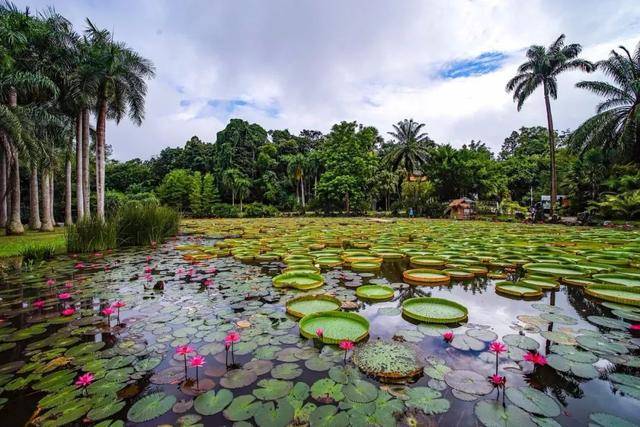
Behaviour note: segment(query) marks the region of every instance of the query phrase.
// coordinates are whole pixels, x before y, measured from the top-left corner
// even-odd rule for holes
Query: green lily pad
[[[561,409],[554,399],[543,393],[533,388],[525,386],[516,388],[512,387],[506,389],[505,391],[506,395],[514,404],[528,412],[547,417],[555,417],[561,414]]]
[[[276,400],[285,396],[289,393],[293,386],[293,382],[274,379],[262,379],[257,384],[258,388],[253,389],[253,393],[258,399],[265,400]]]
[[[340,401],[345,397],[342,391],[343,385],[336,382],[329,378],[325,378],[317,381],[312,385],[310,390],[312,398],[322,403],[327,403]]]
[[[296,317],[303,317],[308,314],[326,311],[338,310],[341,306],[341,301],[338,299],[330,295],[305,295],[288,301],[286,304],[286,312]]]
[[[367,403],[372,401],[376,399],[378,394],[377,387],[367,381],[361,380],[356,380],[342,387],[342,391],[345,397],[351,401],[359,403]]]
[[[333,365],[333,363],[323,358],[319,357],[313,357],[305,361],[305,367],[310,370],[318,372],[325,371],[329,370]]]
[[[520,349],[533,351],[539,349],[539,343],[533,339],[529,337],[522,335],[514,334],[511,334],[503,336],[503,340],[507,345],[520,348]]]
[[[300,332],[305,338],[318,339],[327,344],[335,344],[345,340],[356,342],[363,340],[368,335],[369,327],[369,323],[367,319],[355,313],[335,311],[325,312],[310,314],[302,318],[299,323],[299,328]],[[323,331],[322,338],[318,337],[316,332],[319,328]]]
[[[482,395],[486,395],[493,391],[493,387],[489,382],[486,377],[476,372],[468,370],[454,370],[447,373],[444,377],[444,381],[452,388],[469,394]]]
[[[127,414],[127,418],[129,421],[138,423],[145,422],[158,417],[170,410],[176,401],[176,397],[172,395],[168,395],[163,392],[157,392],[146,396],[137,401],[129,410]]]
[[[126,402],[121,400],[115,400],[112,398],[103,398],[95,403],[92,408],[87,414],[87,418],[93,421],[98,421],[111,416],[117,413],[124,408]]]
[[[468,311],[465,307],[453,301],[440,298],[421,297],[419,298],[411,298],[404,301],[402,305],[403,314],[413,319],[429,323],[458,323],[467,319]]]
[[[230,421],[243,421],[252,418],[257,411],[261,406],[261,402],[256,400],[255,396],[251,395],[240,395],[242,396],[235,397],[231,403],[223,412],[225,418]]]
[[[429,415],[445,413],[450,409],[450,402],[442,397],[441,393],[428,387],[415,387],[408,389],[407,394],[408,399],[406,402],[406,406],[410,408],[416,408]]]
[[[479,421],[486,427],[536,427],[528,413],[514,405],[503,406],[501,401],[491,400],[489,401],[480,401],[475,405],[474,412]]]
[[[220,380],[220,383],[223,387],[231,389],[241,388],[247,386],[251,384],[257,380],[257,376],[255,372],[245,369],[236,369],[228,371]]]
[[[480,340],[465,334],[456,334],[450,344],[453,347],[462,351],[481,351],[486,347],[486,343]]]
[[[394,295],[394,290],[390,286],[382,285],[364,285],[366,286],[361,286],[356,289],[356,295],[360,298],[366,300],[371,300],[382,301],[392,299]]]
[[[637,427],[637,425],[624,419],[614,415],[600,412],[601,413],[593,413],[589,415],[589,420],[598,425],[604,427]]]
[[[271,376],[277,379],[288,380],[296,378],[302,374],[302,370],[297,364],[293,363],[283,363],[274,367],[271,371]]]
[[[254,419],[259,427],[285,427],[290,424],[294,417],[294,408],[286,399],[282,399],[277,402],[277,406],[272,402],[265,402],[255,411]]]
[[[309,418],[310,424],[311,427],[347,427],[349,424],[349,417],[346,412],[338,412],[338,407],[331,405],[324,405],[322,406],[318,406],[311,414]]]
[[[352,359],[353,363],[361,370],[368,375],[378,378],[384,378],[394,381],[419,376],[422,372],[423,364],[419,362],[417,353],[413,348],[406,344],[395,341],[389,341],[377,340],[360,346],[355,350]]]
[[[217,393],[213,390],[210,390],[196,397],[193,404],[194,408],[199,414],[207,416],[217,414],[225,409],[233,399],[233,393],[226,389],[220,389]]]

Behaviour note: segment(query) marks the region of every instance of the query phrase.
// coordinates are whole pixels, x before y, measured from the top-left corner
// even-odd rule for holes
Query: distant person
[[[408,213],[410,218],[414,218],[414,211],[412,207],[410,207]]]

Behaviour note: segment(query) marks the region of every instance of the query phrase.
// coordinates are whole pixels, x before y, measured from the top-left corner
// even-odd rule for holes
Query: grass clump
[[[22,258],[24,263],[29,263],[52,259],[55,255],[57,251],[56,245],[51,244],[30,244],[25,246],[20,249],[19,254]]]
[[[74,225],[69,227],[66,235],[68,252],[77,253],[101,251],[118,247],[150,245],[154,242],[163,242],[167,237],[177,234],[181,217],[178,212],[171,208],[149,203],[149,204],[134,202],[120,207],[113,216],[105,221],[94,218],[83,219]]]

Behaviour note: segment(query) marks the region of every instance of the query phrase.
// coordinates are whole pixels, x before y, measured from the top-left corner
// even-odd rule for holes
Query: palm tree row
[[[21,164],[29,173],[29,225],[31,229],[53,230],[53,170],[63,164],[65,173],[65,223],[72,223],[73,161],[75,156],[76,210],[78,218],[91,215],[90,148],[92,135],[91,116],[95,116],[95,169],[96,215],[104,220],[106,123],[109,118],[118,122],[126,115],[139,126],[144,118],[145,97],[147,89],[145,79],[153,77],[154,69],[151,63],[123,43],[115,41],[107,30],[99,29],[89,19],[83,36],[76,34],[68,20],[51,9],[33,16],[28,9],[22,11],[9,2],[0,5],[0,226],[4,226],[7,234],[21,234],[24,229],[21,219],[20,178]]]

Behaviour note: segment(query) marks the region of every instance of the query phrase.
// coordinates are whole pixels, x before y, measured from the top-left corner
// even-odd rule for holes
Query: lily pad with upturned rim
[[[417,320],[429,323],[458,323],[466,320],[468,316],[468,310],[463,306],[453,301],[440,298],[423,297],[411,298],[404,301],[402,305],[403,314],[408,317]]]
[[[339,299],[330,295],[323,294],[319,295],[306,295],[291,299],[286,304],[286,312],[296,317],[301,318],[308,314],[327,311],[339,310],[342,304]]]
[[[417,353],[409,345],[395,341],[387,341],[377,340],[374,342],[370,342],[360,346],[355,350],[352,359],[353,363],[362,371],[368,375],[379,379],[393,381],[393,382],[415,377],[421,375],[423,371],[423,365],[419,360]]]
[[[593,285],[585,288],[585,294],[607,301],[634,306],[640,306],[640,287],[632,287],[621,285]]]
[[[451,279],[449,274],[440,270],[419,268],[421,269],[411,269],[403,272],[403,278],[405,282],[414,285],[440,285],[449,283]]]
[[[278,288],[290,287],[301,290],[306,290],[318,288],[324,284],[324,280],[321,274],[314,273],[295,271],[290,271],[273,277],[272,281],[274,286]]]
[[[327,344],[337,344],[342,341],[347,340],[354,342],[359,342],[368,336],[369,330],[369,321],[362,316],[354,313],[337,311],[325,312],[310,314],[302,318],[299,323],[299,331],[304,337],[312,339],[318,339]],[[318,328],[323,331],[322,337],[318,337],[317,332]]]
[[[495,288],[496,293],[509,295],[517,297],[532,298],[540,297],[544,294],[539,287],[520,282],[516,283],[512,282],[503,281],[496,283]]]
[[[366,285],[356,288],[356,295],[360,298],[366,300],[373,300],[382,301],[391,299],[394,295],[394,291],[391,287],[383,285]]]

